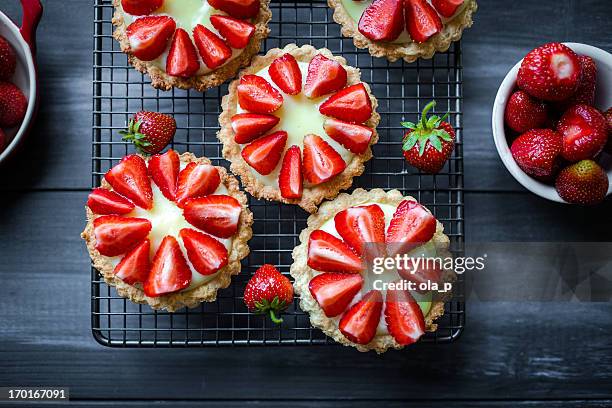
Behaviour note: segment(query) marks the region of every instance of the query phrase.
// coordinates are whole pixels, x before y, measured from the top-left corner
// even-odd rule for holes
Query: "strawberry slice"
[[[385,243],[385,215],[379,205],[373,204],[373,205],[353,207],[343,210],[336,214],[334,221],[337,232],[350,247],[359,255],[363,255],[366,249],[365,244]]]
[[[334,60],[329,59],[321,54],[317,54],[309,64],[306,82],[304,88],[304,93],[307,97],[312,99],[335,92],[345,87],[347,80],[347,72],[341,64]]]
[[[127,252],[136,244],[145,239],[151,230],[152,226],[149,220],[140,218],[134,218],[111,215],[106,215],[94,219],[94,233],[96,241],[96,248],[100,254],[107,256],[115,256],[123,254]]]
[[[399,37],[403,30],[404,26],[404,20],[402,0],[376,0],[364,11],[359,21],[358,28],[361,33],[366,37],[374,41],[392,41]]]
[[[178,177],[178,184],[176,196],[176,201],[179,205],[183,205],[187,199],[205,196],[209,195],[215,192],[219,186],[221,181],[219,172],[216,167],[209,164],[199,164],[191,162],[181,171]]]
[[[150,241],[145,239],[125,256],[115,268],[113,272],[114,274],[126,283],[132,285],[136,283],[140,283],[145,282],[150,271],[150,261],[149,257],[150,253]]]
[[[226,16],[218,15],[213,15],[209,17],[212,24],[226,41],[231,48],[242,49],[247,46],[256,29],[254,25],[246,21]]]
[[[279,162],[285,147],[288,136],[287,132],[283,131],[278,131],[264,137],[258,139],[244,147],[241,153],[244,160],[259,173],[263,175],[268,175],[275,169]]]
[[[208,68],[215,69],[223,65],[232,55],[232,50],[221,38],[207,28],[199,24],[194,28],[193,37],[195,44],[204,63]]]
[[[200,66],[197,52],[189,35],[184,29],[178,28],[175,33],[166,62],[166,71],[168,75],[179,77],[188,78],[194,76],[198,71]]]
[[[313,297],[321,307],[327,317],[333,317],[338,316],[348,307],[355,296],[360,290],[363,284],[363,277],[359,274],[333,273],[323,273],[313,278],[309,283],[309,290]]]
[[[340,155],[325,141],[320,137],[316,135],[310,134],[303,139],[304,154],[303,161],[303,170],[305,178],[309,183],[316,185],[327,181],[345,170],[346,164]]]
[[[349,340],[358,344],[367,344],[374,338],[380,320],[383,304],[382,294],[376,290],[372,290],[365,295],[361,300],[350,308],[342,317],[339,323],[339,328],[343,335]]]
[[[420,43],[424,42],[441,31],[443,27],[442,21],[434,8],[425,0],[404,0],[405,14],[405,25],[413,41]]]
[[[260,0],[208,0],[209,5],[218,10],[224,11],[231,16],[236,18],[243,19],[252,18],[256,17],[259,12],[260,6]]]
[[[148,164],[148,171],[152,179],[165,197],[172,201],[174,201],[176,197],[177,183],[180,170],[180,159],[178,154],[174,150],[170,149],[165,154],[157,154],[151,157]]]
[[[176,23],[171,17],[165,16],[150,16],[137,19],[127,27],[126,32],[129,42],[132,54],[137,58],[143,61],[150,61],[155,59],[161,55],[165,50],[169,41],[176,30]]]
[[[235,234],[238,229],[238,225],[242,208],[239,202],[233,197],[226,195],[212,195],[205,197],[191,199],[186,202],[183,213],[186,220],[194,226],[212,235],[222,238],[229,238]]]
[[[363,269],[363,265],[362,261],[348,245],[341,240],[330,234],[322,230],[315,230],[311,235],[309,239],[308,254],[308,266],[315,270],[328,272],[360,273]]]
[[[244,144],[252,141],[263,135],[273,128],[279,123],[280,119],[273,115],[249,113],[235,114],[231,119],[231,125],[235,135],[235,142],[239,144]]]
[[[293,144],[287,151],[283,159],[279,177],[279,187],[282,197],[289,199],[298,199],[302,197],[303,189],[302,164],[301,161],[301,152],[299,147]]]
[[[329,116],[345,121],[353,123],[362,123],[367,121],[372,115],[372,107],[370,98],[366,89],[362,82],[354,85],[347,87],[333,95],[322,104],[319,109],[320,113],[324,115]]]
[[[423,314],[418,304],[409,292],[404,290],[389,290],[386,295],[385,310],[385,319],[387,326],[389,332],[400,345],[408,345],[416,342],[425,332],[425,323]]]
[[[464,0],[432,0],[432,4],[438,13],[443,17],[450,18],[454,16],[457,10],[464,2]]]
[[[237,88],[238,102],[243,109],[256,113],[264,114],[271,113],[279,109],[283,102],[283,97],[270,83],[260,76],[254,75],[243,75]]]
[[[427,290],[420,290],[420,284],[427,284],[430,282],[442,283],[442,271],[438,262],[427,261],[427,258],[423,258],[423,262],[418,263],[415,261],[407,270],[400,266],[397,270],[398,274],[403,278],[408,281],[414,282],[417,285],[416,290],[421,293],[427,292]]]
[[[88,196],[87,206],[96,214],[105,215],[123,215],[132,211],[135,207],[135,205],[122,196],[112,191],[102,188],[95,188]]]
[[[139,155],[128,155],[122,159],[119,163],[108,171],[105,176],[106,181],[110,183],[114,190],[128,199],[138,206],[147,210],[152,208],[153,204],[153,197],[150,180],[147,171],[147,167],[145,162]]]
[[[124,11],[129,14],[135,16],[147,15],[160,8],[163,4],[164,0],[121,0],[121,4]]]
[[[430,241],[433,237],[436,231],[437,223],[435,217],[421,205],[415,201],[404,200],[400,203],[395,212],[387,230],[386,241],[388,245],[393,243],[393,250],[394,254],[405,253],[418,246]]]
[[[297,60],[290,54],[284,54],[284,55],[274,60],[269,68],[269,74],[273,82],[285,93],[291,95],[296,95],[301,92],[302,84],[302,75]]]
[[[183,240],[189,261],[193,264],[194,268],[202,275],[210,275],[215,273],[228,264],[228,252],[226,248],[222,243],[210,236],[201,232],[186,228],[180,231],[180,236]]]
[[[172,236],[166,236],[162,241],[157,251],[153,260],[151,269],[147,279],[143,284],[143,288],[146,295],[150,297],[158,297],[170,293],[179,291],[188,287],[191,282],[192,274],[177,240]]]
[[[363,154],[367,149],[373,135],[373,130],[369,127],[346,122],[332,118],[327,118],[324,123],[324,129],[328,136],[345,147],[350,151],[356,154]]]

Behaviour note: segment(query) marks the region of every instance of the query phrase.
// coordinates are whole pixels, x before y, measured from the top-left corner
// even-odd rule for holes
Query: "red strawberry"
[[[224,43],[222,39],[203,25],[198,24],[194,29],[193,33],[193,37],[195,44],[204,63],[209,69],[215,69],[223,65],[232,55],[232,51],[230,47]]]
[[[242,20],[226,16],[218,15],[213,15],[209,17],[212,24],[226,41],[231,48],[242,49],[247,46],[255,31],[255,26],[247,21]]]
[[[525,92],[518,90],[510,98],[506,106],[505,113],[505,121],[509,128],[519,133],[523,133],[529,130],[541,128],[548,122],[548,108],[547,104],[532,97]]]
[[[179,173],[176,197],[176,201],[179,205],[183,205],[187,199],[200,197],[209,195],[215,192],[220,185],[221,181],[219,172],[215,166],[208,164],[199,164],[191,162]]]
[[[374,338],[380,320],[383,304],[382,294],[376,290],[372,290],[365,295],[361,300],[350,308],[342,317],[339,323],[339,328],[343,335],[349,340],[358,344],[367,344]]]
[[[549,180],[558,172],[561,161],[562,139],[560,134],[552,130],[546,129],[534,129],[518,137],[513,143],[511,147],[511,151],[514,159],[521,169],[531,176],[543,180]]]
[[[612,154],[612,108],[610,108],[605,112],[604,116],[606,119],[608,131],[608,140],[605,149],[609,154]]]
[[[130,119],[127,130],[118,132],[123,136],[123,140],[132,142],[140,152],[151,154],[157,153],[164,149],[173,139],[176,132],[176,120],[171,116],[157,112],[141,111],[136,114],[133,119]]]
[[[416,342],[425,332],[426,327],[423,314],[418,304],[409,292],[404,290],[389,290],[386,295],[385,310],[385,319],[387,326],[389,332],[400,345],[408,345]]]
[[[136,283],[142,283],[146,281],[150,270],[150,261],[149,257],[150,253],[150,241],[145,238],[139,245],[135,247],[126,255],[123,258],[113,271],[114,274],[126,283],[132,285]]]
[[[166,236],[162,241],[157,251],[153,260],[151,269],[147,279],[144,283],[143,288],[146,295],[150,297],[157,297],[182,290],[190,286],[192,274],[177,240],[172,236]]]
[[[175,200],[180,169],[180,159],[178,154],[174,150],[170,149],[166,153],[152,156],[148,163],[148,171],[152,179],[165,197],[172,201]]]
[[[557,126],[557,130],[563,138],[562,154],[565,159],[572,162],[593,158],[602,151],[608,139],[608,133],[606,119],[597,109],[586,105],[577,105],[568,109],[561,118]]]
[[[417,286],[417,291],[424,293],[428,290],[418,290],[421,284],[427,285],[430,282],[442,283],[442,271],[439,267],[439,262],[427,261],[433,258],[423,258],[422,262],[414,258],[414,262],[405,270],[401,264],[397,269],[398,274],[407,281],[414,282]]]
[[[580,62],[581,70],[581,75],[577,90],[569,99],[559,102],[554,106],[561,112],[563,112],[572,106],[582,104],[592,106],[595,104],[595,99],[597,80],[597,66],[595,62],[591,57],[578,55],[578,58]]]
[[[367,121],[372,115],[372,107],[370,98],[366,89],[362,82],[357,84],[350,86],[338,92],[322,103],[319,109],[320,113],[324,115],[329,116],[352,123],[362,123]]]
[[[10,142],[4,131],[0,128],[0,153],[2,153],[7,146],[8,146]]]
[[[437,34],[442,30],[443,26],[442,22],[435,9],[425,0],[404,0],[405,14],[405,25],[413,41],[418,43],[422,43],[428,40],[433,36]]]
[[[132,54],[139,59],[145,61],[150,61],[155,59],[161,55],[165,50],[169,41],[176,30],[176,23],[171,17],[165,16],[148,16],[136,20],[127,27],[126,32],[129,42]]]
[[[301,152],[299,147],[293,144],[286,152],[282,164],[279,176],[279,187],[282,197],[288,199],[297,199],[301,198],[303,191],[302,162],[301,164]]]
[[[5,82],[0,82],[0,127],[13,127],[21,124],[26,114],[28,106],[28,101],[22,91],[16,86],[11,83]]]
[[[244,147],[241,153],[244,160],[254,169],[259,173],[263,175],[268,175],[275,169],[279,162],[285,147],[288,136],[287,132],[283,131],[278,131],[264,137],[258,139]]]
[[[404,200],[398,206],[390,222],[386,235],[387,248],[391,250],[392,254],[403,254],[408,252],[416,247],[425,243],[431,240],[436,232],[437,224],[435,217],[424,207],[415,201],[408,200]]]
[[[203,275],[210,275],[215,273],[228,264],[228,252],[225,246],[215,238],[203,233],[189,228],[185,228],[180,231],[180,236],[182,239],[187,253],[187,257],[194,267],[196,271]]]
[[[335,317],[340,315],[348,307],[355,296],[360,290],[363,285],[363,279],[361,275],[357,273],[353,274],[339,273],[324,273],[314,277],[309,283],[309,291],[313,297],[321,307],[327,317]]]
[[[16,67],[16,55],[14,50],[12,46],[4,37],[0,36],[0,81],[7,81],[14,75]]]
[[[164,0],[121,0],[121,4],[124,11],[129,14],[136,16],[147,15],[160,8],[163,4]]]
[[[304,150],[303,157],[303,170],[305,178],[309,183],[316,185],[323,183],[343,172],[346,168],[346,164],[342,158],[327,142],[317,135],[309,134],[303,140],[303,146]]]
[[[132,211],[135,207],[135,205],[122,196],[112,191],[102,188],[95,188],[88,196],[87,206],[96,214],[105,215],[123,215]]]
[[[441,16],[448,18],[453,17],[457,11],[457,10],[464,2],[464,0],[432,0],[432,5]]]
[[[327,135],[350,151],[356,154],[363,154],[367,150],[374,132],[372,129],[366,126],[346,122],[333,118],[327,118],[324,123],[324,129]]]
[[[236,143],[241,144],[248,143],[256,139],[275,127],[281,119],[273,115],[249,113],[235,114],[231,119],[231,125],[235,135],[234,139]]]
[[[581,76],[581,65],[577,55],[568,47],[559,43],[550,43],[533,50],[527,54],[522,63],[517,76],[517,83],[519,87],[534,97],[549,101],[560,101],[568,98],[574,94],[578,87]]]
[[[308,249],[308,266],[317,271],[333,272],[360,273],[363,269],[363,265],[362,261],[345,242],[322,230],[316,230],[310,234]]]
[[[336,214],[334,218],[335,227],[338,233],[344,240],[358,255],[362,255],[366,252],[377,252],[368,247],[370,244],[385,243],[385,216],[380,206],[373,204],[373,205],[353,207],[343,210]]]
[[[236,18],[243,19],[256,17],[259,12],[260,6],[260,0],[208,0],[208,3],[214,8],[223,11]]]
[[[236,199],[227,195],[209,195],[209,196],[191,199],[186,202],[184,209],[184,217],[189,223],[202,230],[214,236],[222,238],[229,238],[237,232],[242,207]]]
[[[283,275],[272,265],[266,264],[257,270],[247,284],[244,293],[244,300],[245,304],[250,311],[263,314],[269,314],[272,321],[278,324],[283,321],[276,316],[286,309],[293,301],[294,294],[292,285],[288,278]]]
[[[285,93],[291,95],[296,95],[301,92],[302,82],[302,74],[296,59],[290,54],[284,54],[284,55],[274,60],[269,68],[269,74],[273,82]]]
[[[110,183],[114,190],[128,199],[138,206],[147,210],[152,208],[153,204],[153,195],[145,161],[140,157],[136,155],[128,155],[122,159],[119,163],[108,171],[105,176],[106,181]]]
[[[403,0],[374,0],[362,14],[358,24],[359,31],[366,37],[374,41],[391,41],[397,39],[402,32],[404,27]]]
[[[96,248],[100,254],[107,256],[115,256],[123,254],[129,251],[138,243],[145,239],[151,230],[152,226],[149,220],[140,218],[131,218],[112,215],[104,215],[95,219],[93,223],[96,242]]]
[[[244,75],[240,80],[237,90],[239,104],[244,109],[251,112],[264,114],[271,113],[279,109],[283,102],[283,96],[262,77],[255,75]]]
[[[556,188],[561,198],[570,203],[585,205],[595,205],[603,202],[607,194],[609,187],[609,181],[606,172],[595,162],[591,160],[583,160],[568,167],[562,170],[556,180]]]
[[[306,81],[304,88],[304,93],[307,97],[312,99],[338,91],[345,87],[347,80],[347,72],[341,64],[318,53],[309,63]]]
[[[167,59],[166,64],[166,71],[168,75],[179,77],[188,78],[194,76],[198,71],[200,67],[197,51],[188,33],[181,28],[178,28],[175,33]]]

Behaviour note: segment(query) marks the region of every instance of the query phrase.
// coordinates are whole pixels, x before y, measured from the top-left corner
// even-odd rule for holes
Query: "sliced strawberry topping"
[[[296,95],[301,92],[302,84],[302,74],[296,59],[290,54],[284,54],[284,55],[274,60],[269,68],[269,74],[273,82],[285,93],[291,95]]]
[[[143,288],[146,295],[150,297],[157,297],[166,294],[179,291],[188,287],[191,282],[191,271],[184,257],[178,242],[173,236],[166,236],[162,241],[154,257],[148,278],[144,283]]]
[[[372,3],[363,13],[359,21],[358,28],[361,33],[366,37],[374,41],[392,41],[399,37],[403,30],[404,26],[404,20],[402,0],[377,0]]]
[[[235,142],[239,144],[244,144],[252,141],[263,135],[276,126],[280,120],[277,116],[265,114],[244,113],[234,115],[231,119],[231,123],[235,136]]]
[[[258,139],[244,147],[241,153],[244,160],[259,173],[263,175],[268,175],[275,169],[279,162],[285,147],[288,136],[287,132],[283,131],[278,131],[264,137]]]
[[[212,15],[210,18],[211,23],[225,39],[229,46],[238,49],[242,49],[247,46],[256,29],[254,25],[246,21],[226,16],[218,15]]]
[[[151,178],[158,187],[164,196],[174,202],[176,195],[177,185],[180,168],[180,159],[178,154],[174,150],[170,149],[165,154],[157,154],[151,157],[148,164],[148,170]]]
[[[419,263],[416,257],[414,261],[407,270],[400,266],[397,270],[398,274],[403,278],[408,281],[414,282],[416,285],[416,291],[424,293],[428,290],[420,290],[420,284],[428,284],[428,282],[442,283],[442,272],[439,262],[432,262],[436,260],[432,258],[423,258]]]
[[[110,183],[114,190],[128,199],[138,206],[145,209],[151,209],[153,205],[153,197],[150,180],[147,171],[147,167],[145,162],[139,155],[128,155],[122,159],[119,163],[108,171],[105,176],[106,181]]]
[[[356,154],[363,154],[367,149],[373,135],[373,130],[366,126],[346,122],[332,118],[327,118],[324,123],[324,129],[328,136],[345,147],[350,151]]]
[[[168,42],[172,37],[176,29],[176,24],[174,20],[167,16],[150,16],[137,19],[127,27],[126,32],[133,55],[139,59],[145,61],[150,61],[155,59],[163,53],[167,46]]]
[[[191,162],[181,171],[178,177],[178,184],[176,196],[176,201],[181,205],[188,199],[209,195],[215,192],[219,186],[221,181],[219,173],[216,167],[209,164],[199,164]]]
[[[333,95],[320,106],[319,111],[324,115],[329,116],[352,123],[362,123],[367,121],[372,115],[372,107],[370,98],[366,89],[363,83],[358,83],[342,90]]]
[[[112,191],[102,188],[95,188],[88,196],[87,206],[96,214],[105,215],[112,215],[110,214],[121,215],[126,214],[132,211],[135,207],[135,205],[122,196]]]
[[[400,345],[408,345],[417,341],[425,332],[425,323],[423,314],[418,304],[409,292],[404,290],[389,290],[386,295],[385,310],[385,319],[389,332]]]
[[[159,8],[163,5],[164,0],[121,0],[122,7],[125,12],[131,15],[138,16],[151,14],[151,13]]]
[[[260,76],[254,75],[243,75],[237,88],[238,102],[243,109],[256,113],[260,113],[264,114],[271,113],[279,109],[283,102],[283,97],[270,83]]]
[[[193,35],[194,41],[201,57],[206,66],[211,69],[216,69],[225,63],[232,55],[232,51],[230,47],[225,44],[223,40],[207,28],[199,24],[194,28]]]
[[[404,0],[405,8],[405,24],[412,39],[418,43],[423,43],[433,36],[437,34],[442,30],[443,26],[441,19],[433,7],[425,0]]]
[[[203,275],[210,275],[215,273],[228,264],[228,252],[225,246],[216,239],[208,235],[192,229],[185,228],[180,231],[180,235],[183,241],[187,254],[188,258],[193,265],[197,272]]]
[[[279,177],[279,187],[282,197],[289,199],[297,199],[301,198],[303,191],[302,162],[301,164],[301,152],[299,147],[293,144],[287,151],[283,159]]]
[[[352,274],[340,273],[323,273],[313,278],[309,283],[309,290],[313,297],[321,307],[327,317],[334,317],[340,315],[350,304],[363,285],[363,279],[361,275],[357,273]]]
[[[448,18],[453,17],[459,7],[464,3],[464,0],[432,0],[432,4],[438,13],[442,16]]]
[[[145,282],[150,271],[150,261],[149,257],[150,253],[150,241],[146,239],[128,253],[115,268],[113,272],[114,274],[126,283],[132,285],[136,283],[140,283]]]
[[[361,300],[350,308],[342,317],[339,323],[339,328],[343,335],[349,340],[358,344],[367,344],[374,338],[380,320],[383,304],[382,294],[376,290],[372,290],[365,295]]]
[[[184,212],[185,219],[191,224],[200,229],[217,237],[225,238],[229,238],[235,234],[238,229],[238,225],[242,208],[239,202],[235,198],[225,195],[210,195],[210,196],[192,199],[188,200],[185,205]]]
[[[303,139],[304,146],[303,169],[304,175],[307,181],[312,184],[320,184],[329,180],[335,176],[343,172],[346,168],[346,164],[340,155],[325,141],[320,136],[310,134]]]
[[[336,214],[334,221],[337,232],[344,240],[358,255],[362,255],[365,251],[373,248],[367,248],[366,244],[385,243],[385,216],[380,206],[373,204],[373,205],[353,207],[344,210]]]
[[[332,235],[322,230],[316,230],[310,235],[308,250],[308,266],[318,271],[331,272],[335,272],[358,273],[363,270],[363,265],[361,260],[346,243]]]
[[[149,220],[140,218],[123,217],[112,215],[106,215],[94,219],[94,233],[96,241],[96,248],[102,255],[109,256],[115,256],[123,254],[127,252],[136,244],[145,239],[151,230],[152,226]]]
[[[321,54],[317,54],[311,61],[308,68],[306,83],[304,87],[304,94],[309,98],[313,99],[331,93],[335,92],[345,87],[347,80],[347,72],[341,64],[334,60],[329,59]]]
[[[431,240],[435,234],[437,225],[435,217],[421,205],[415,201],[404,200],[400,203],[396,210],[387,230],[386,241],[388,245],[392,245],[392,249],[395,254],[400,253],[405,253],[416,247],[425,243]]]
[[[166,64],[166,71],[168,75],[187,78],[191,77],[197,73],[200,67],[198,56],[197,52],[189,35],[185,30],[178,28],[175,33],[167,59]]]
[[[256,17],[259,12],[260,6],[260,0],[208,0],[209,4],[216,9],[223,11],[236,18],[243,19]]]

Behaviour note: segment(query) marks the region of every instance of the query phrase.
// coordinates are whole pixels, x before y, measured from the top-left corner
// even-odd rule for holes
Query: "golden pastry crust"
[[[396,206],[403,200],[416,200],[411,197],[405,197],[397,190],[386,192],[381,189],[375,189],[368,191],[361,189],[357,189],[351,194],[341,193],[335,200],[326,202],[320,206],[318,213],[309,217],[307,223],[307,227],[300,234],[300,244],[294,249],[292,255],[294,261],[289,271],[294,279],[295,292],[300,296],[300,307],[304,312],[309,314],[312,326],[321,329],[325,334],[341,344],[354,347],[363,352],[373,350],[381,354],[390,348],[399,349],[404,347],[396,342],[390,334],[377,334],[371,342],[365,345],[361,345],[351,342],[340,332],[337,321],[327,317],[308,289],[309,282],[315,275],[315,271],[307,265],[308,242],[311,234],[339,212],[345,209],[370,202],[374,202]],[[444,314],[444,302],[450,300],[451,295],[447,294],[442,299],[434,300],[428,313],[425,317],[426,331],[433,332],[437,330],[437,325],[433,322]],[[450,239],[444,234],[442,224],[437,220],[437,230],[432,240],[436,248],[438,256],[443,257],[451,256],[449,249]],[[455,281],[455,272],[447,270],[443,278],[444,281]]]
[[[234,177],[228,174],[225,168],[216,166],[220,174],[222,183],[228,190],[228,194],[240,202],[242,209],[239,221],[238,232],[233,238],[231,250],[229,254],[228,265],[217,272],[217,276],[210,281],[189,291],[174,293],[158,297],[148,297],[141,288],[127,284],[113,274],[114,267],[109,258],[100,254],[95,247],[96,243],[93,228],[93,222],[96,217],[90,209],[86,206],[87,220],[87,225],[81,236],[85,241],[94,266],[100,273],[108,285],[114,286],[120,296],[127,298],[136,303],[148,304],[154,309],[160,309],[172,312],[184,307],[193,308],[205,301],[211,302],[216,300],[218,289],[227,288],[231,282],[231,275],[237,275],[241,270],[241,260],[250,253],[248,242],[252,236],[253,215],[247,206],[247,196],[239,190],[239,183]],[[201,164],[211,164],[210,160],[204,157],[198,158],[189,152],[180,155],[181,162],[186,163],[193,162]],[[111,190],[110,184],[103,179],[101,187]]]
[[[358,24],[346,11],[341,0],[328,0],[328,5],[334,10],[333,17],[336,22],[342,26],[341,31],[345,37],[353,38],[354,45],[361,49],[368,49],[371,55],[375,57],[386,57],[389,61],[394,62],[402,58],[410,64],[420,58],[429,59],[437,52],[446,52],[452,43],[459,40],[462,36],[464,29],[472,26],[473,22],[472,16],[479,9],[475,0],[466,0],[466,4],[462,10],[449,21],[444,24],[443,31],[423,43],[410,42],[409,44],[400,44],[385,42],[373,42],[358,31]]]
[[[183,89],[195,89],[202,92],[210,88],[215,87],[234,77],[240,68],[248,66],[253,56],[259,52],[262,42],[268,35],[270,31],[268,24],[272,16],[269,6],[270,0],[260,0],[261,4],[260,12],[253,23],[256,29],[249,43],[238,56],[222,66],[205,74],[187,78],[174,77],[169,75],[150,61],[142,61],[131,54],[129,41],[126,33],[127,25],[123,16],[119,9],[121,0],[113,0],[115,11],[112,23],[116,28],[112,36],[120,43],[122,51],[127,54],[130,65],[140,72],[149,75],[153,87],[161,90],[168,91],[175,87]]]
[[[292,54],[299,62],[309,62],[319,53],[340,63],[348,73],[347,86],[360,83],[360,69],[349,66],[343,57],[335,56],[327,48],[317,49],[309,45],[299,47],[295,44],[290,44],[282,49],[271,49],[266,55],[255,57],[251,65],[240,73],[239,77],[229,85],[229,93],[222,99],[222,112],[219,118],[221,128],[217,136],[223,144],[223,156],[231,162],[231,171],[240,176],[244,189],[257,198],[261,198],[272,201],[278,201],[288,204],[296,204],[311,213],[317,212],[317,205],[325,199],[333,198],[342,190],[349,188],[352,184],[353,178],[362,174],[364,170],[364,163],[372,158],[372,152],[371,148],[378,140],[376,129],[381,117],[376,111],[378,104],[367,83],[363,83],[369,95],[372,105],[372,116],[364,125],[372,128],[374,132],[367,151],[360,155],[354,155],[343,172],[327,182],[315,186],[305,187],[301,199],[287,199],[282,197],[278,186],[265,185],[253,175],[251,168],[241,156],[241,146],[234,141],[234,134],[231,124],[231,118],[237,113],[237,87],[241,76],[248,74],[254,74],[271,64],[273,60],[287,53]]]

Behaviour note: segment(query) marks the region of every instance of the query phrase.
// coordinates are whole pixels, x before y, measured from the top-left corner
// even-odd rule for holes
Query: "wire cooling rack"
[[[451,248],[457,253],[461,251],[464,237],[463,202],[462,89],[461,46],[455,43],[447,53],[437,53],[432,60],[423,60],[410,64],[402,62],[390,63],[384,58],[372,58],[365,50],[357,50],[350,39],[343,38],[325,1],[299,2],[272,0],[271,36],[265,42],[263,51],[293,43],[325,47],[347,59],[348,63],[361,69],[362,79],[370,84],[379,102],[378,110],[382,117],[379,127],[380,140],[373,150],[375,156],[367,165],[364,174],[355,180],[354,187],[396,189],[407,195],[411,195],[432,210],[445,227],[445,232],[451,239]],[[147,305],[137,305],[118,296],[92,267],[92,328],[95,339],[103,345],[123,347],[187,347],[237,345],[297,345],[333,343],[320,331],[311,327],[307,316],[299,308],[297,299],[283,316],[284,322],[278,327],[262,316],[249,313],[244,305],[242,295],[246,282],[258,267],[265,263],[275,264],[287,276],[292,262],[291,251],[299,243],[298,234],[305,227],[308,214],[296,206],[261,201],[250,198],[250,207],[254,214],[253,238],[250,242],[251,254],[243,262],[243,270],[228,289],[219,291],[217,302],[203,304],[198,308],[170,313],[152,310]],[[94,0],[93,85],[92,184],[98,186],[105,172],[126,154],[133,152],[132,146],[123,142],[118,134],[132,114],[143,109],[173,114],[179,127],[172,147],[180,152],[188,151],[209,157],[214,164],[227,166],[221,155],[221,146],[216,138],[221,98],[227,91],[227,84],[204,93],[178,90],[160,92],[150,86],[148,78],[131,68],[112,35],[112,0]],[[413,120],[431,99],[438,101],[437,112],[450,112],[450,122],[457,130],[457,143],[455,152],[443,171],[435,176],[421,174],[405,163],[401,154],[402,120]],[[451,342],[461,334],[465,323],[464,284],[460,275],[452,300],[446,304],[446,313],[438,322],[438,330],[423,337],[424,342]]]

